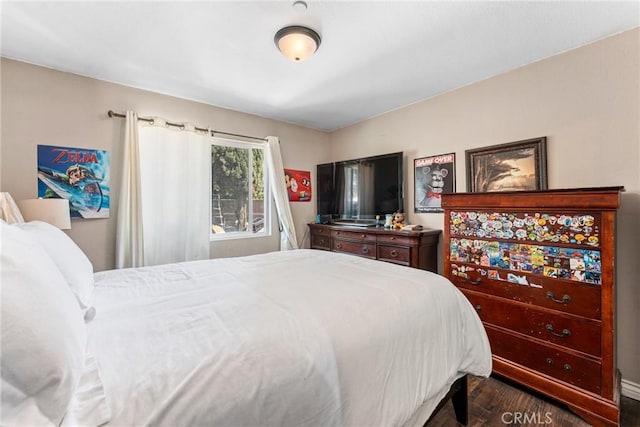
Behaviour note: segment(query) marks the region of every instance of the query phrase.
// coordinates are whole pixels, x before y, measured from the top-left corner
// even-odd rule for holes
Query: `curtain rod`
[[[219,134],[237,137],[241,138],[252,139],[266,142],[266,138],[262,138],[220,131],[207,129],[207,128],[194,127],[195,131],[211,132],[211,136],[215,136],[215,134]],[[107,111],[107,116],[111,118],[115,117],[122,118],[126,118],[126,115],[122,113],[118,113],[111,110]],[[167,121],[165,125],[181,128],[179,129],[184,129],[186,125],[179,123],[173,123]],[[138,117],[138,120],[147,122],[153,125],[154,118]]]

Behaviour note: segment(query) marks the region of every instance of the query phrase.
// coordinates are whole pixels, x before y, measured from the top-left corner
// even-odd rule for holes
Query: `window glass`
[[[268,187],[266,169],[264,158],[264,149],[258,144],[221,140],[214,138],[211,148],[211,222],[212,238],[219,239],[241,237],[247,237],[253,235],[269,235]]]

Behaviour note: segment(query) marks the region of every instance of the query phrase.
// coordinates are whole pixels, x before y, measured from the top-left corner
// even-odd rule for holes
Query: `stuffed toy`
[[[393,216],[393,224],[392,228],[395,229],[400,229],[404,226],[405,216],[403,212],[395,212]]]

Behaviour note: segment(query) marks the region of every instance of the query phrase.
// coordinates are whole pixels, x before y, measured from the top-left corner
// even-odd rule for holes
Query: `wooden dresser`
[[[387,230],[383,228],[371,227],[354,227],[318,224],[313,223],[308,225],[310,229],[311,243],[311,248],[352,254],[364,257],[436,272],[438,267],[437,248],[441,230],[403,231]]]
[[[444,273],[465,294],[477,311],[484,324],[492,347],[494,372],[563,402],[572,410],[593,425],[617,425],[619,417],[619,378],[615,360],[615,221],[621,187],[494,193],[456,193],[442,195],[442,206],[445,211]]]

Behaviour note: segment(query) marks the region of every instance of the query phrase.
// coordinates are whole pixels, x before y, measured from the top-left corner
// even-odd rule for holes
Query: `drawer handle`
[[[390,255],[393,257],[397,257],[398,253],[395,249],[390,251]]]
[[[362,249],[362,253],[364,254],[368,254],[369,252],[369,248],[367,247],[363,247]]]
[[[548,298],[557,303],[566,303],[570,302],[570,296],[565,294],[562,298],[561,300],[555,299],[554,296],[553,292],[549,291],[546,294],[547,298]]]
[[[552,364],[553,366],[554,361],[552,360],[554,359],[548,358],[546,360],[547,365],[551,366]]]
[[[324,245],[325,242],[324,239],[320,239],[319,243],[322,245]]]
[[[366,234],[362,234],[361,237],[363,239],[364,239],[368,236]]]
[[[482,308],[481,305],[476,305],[475,307],[476,311],[480,312]]]
[[[337,243],[336,246],[339,250],[340,249],[342,248],[342,244],[341,243]]]
[[[396,238],[397,237],[393,236],[389,239],[391,240],[395,240]]]
[[[563,368],[566,372],[571,372],[572,370],[572,369],[571,365],[567,364],[565,364],[564,363]]]
[[[475,280],[463,278],[463,280],[464,280],[472,284],[473,285],[479,285],[482,281],[481,277]]]
[[[558,333],[554,332],[554,329],[552,325],[551,324],[547,324],[546,326],[546,330],[550,332],[553,335],[559,337],[569,337],[571,334],[569,330],[567,329],[563,329],[561,333]]]

